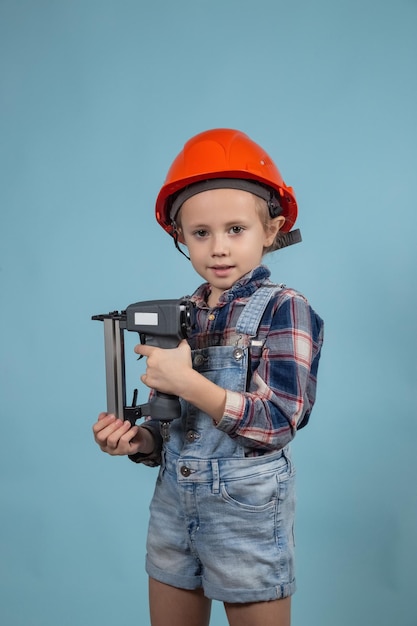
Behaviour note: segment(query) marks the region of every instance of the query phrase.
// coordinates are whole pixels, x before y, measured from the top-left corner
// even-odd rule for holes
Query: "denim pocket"
[[[279,483],[277,469],[267,471],[254,474],[236,479],[231,479],[221,482],[220,490],[223,499],[230,504],[248,511],[265,511],[270,509],[274,509],[279,496]]]

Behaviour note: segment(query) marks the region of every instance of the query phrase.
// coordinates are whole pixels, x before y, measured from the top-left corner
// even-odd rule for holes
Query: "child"
[[[176,246],[186,245],[193,268],[205,281],[190,298],[195,305],[196,324],[191,337],[172,350],[140,345],[134,351],[147,358],[147,369],[141,381],[150,388],[181,397],[182,417],[172,422],[169,441],[162,443],[158,422],[150,419],[138,427],[102,412],[93,428],[95,439],[102,450],[112,455],[129,455],[132,461],[161,466],[151,506],[146,567],[149,576],[151,622],[153,626],[207,626],[210,618],[211,599],[223,601],[230,626],[288,626],[290,622],[290,598],[295,589],[294,564],[294,470],[288,446],[299,428],[307,423],[315,400],[316,378],[323,334],[323,322],[300,293],[269,281],[270,272],[262,262],[264,254],[298,240],[297,231],[289,232],[297,217],[297,205],[292,189],[285,185],[276,166],[263,149],[238,130],[220,129],[205,131],[189,140],[172,164],[156,202],[156,220],[174,239]]]

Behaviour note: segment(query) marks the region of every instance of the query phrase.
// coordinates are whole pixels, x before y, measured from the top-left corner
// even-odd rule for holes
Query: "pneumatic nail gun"
[[[176,348],[182,339],[189,337],[193,324],[193,306],[188,298],[177,300],[163,300],[145,301],[132,304],[121,312],[115,311],[106,314],[94,315],[92,319],[104,322],[105,357],[107,404],[107,411],[114,414],[121,419],[128,420],[133,426],[139,418],[147,416],[160,421],[160,429],[164,441],[169,440],[169,424],[181,415],[180,399],[176,396],[155,391],[148,403],[136,405],[138,390],[134,389],[131,407],[126,405],[125,355],[124,346],[124,330],[138,332],[141,343],[162,348]]]

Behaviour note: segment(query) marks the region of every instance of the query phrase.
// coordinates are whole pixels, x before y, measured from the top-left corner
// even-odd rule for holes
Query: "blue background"
[[[298,591],[293,600],[293,626],[417,626],[415,583],[417,579],[416,270],[416,112],[417,4],[415,0],[258,0],[164,0],[0,0],[1,115],[0,120],[0,291],[1,297],[0,622],[6,626],[147,625],[147,579],[142,565],[149,504],[156,471],[102,454],[92,440],[91,425],[105,405],[103,328],[90,317],[143,299],[181,297],[201,282],[154,220],[154,201],[170,163],[188,137],[210,127],[234,127],[245,131],[271,154],[298,197],[303,244],[269,256],[273,278],[303,291],[326,322],[326,341],[321,364],[318,397],[310,428],[300,432],[292,447],[298,467]],[[212,624],[226,625],[222,606],[215,604]],[[131,354],[129,376],[137,380],[140,368]]]

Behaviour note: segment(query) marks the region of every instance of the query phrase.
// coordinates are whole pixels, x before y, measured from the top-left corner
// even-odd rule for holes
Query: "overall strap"
[[[238,319],[236,327],[236,334],[248,335],[250,337],[256,337],[261,320],[268,304],[275,294],[281,291],[286,286],[282,284],[277,285],[272,283],[267,283],[260,287],[250,298]]]

